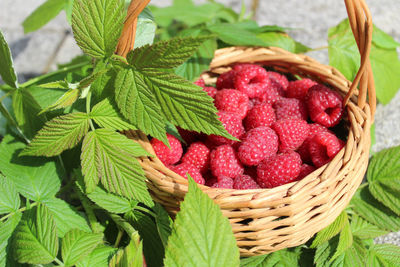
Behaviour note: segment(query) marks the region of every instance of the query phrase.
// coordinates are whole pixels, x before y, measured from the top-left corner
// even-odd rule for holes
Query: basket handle
[[[352,31],[354,36],[360,53],[361,59],[360,67],[350,89],[344,99],[344,104],[346,105],[351,97],[355,96],[358,86],[358,95],[357,100],[359,108],[364,108],[367,101],[367,94],[371,113],[373,119],[376,108],[376,94],[372,70],[369,58],[371,46],[373,25],[370,12],[364,0],[344,0],[346,7]],[[125,57],[129,51],[133,49],[134,45],[136,30],[138,16],[151,0],[132,0],[128,9],[127,17],[124,23],[124,27],[116,51],[118,55]]]

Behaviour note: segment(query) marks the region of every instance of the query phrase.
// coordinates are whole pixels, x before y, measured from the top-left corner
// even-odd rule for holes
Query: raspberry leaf
[[[138,18],[137,27],[135,37],[134,49],[136,49],[143,46],[147,44],[152,44],[155,36],[156,28],[157,30],[157,25],[154,21],[154,18],[152,13],[148,7],[147,7],[143,9],[143,11],[139,14]]]
[[[170,235],[172,230],[172,226],[173,222],[166,211],[160,204],[156,203],[156,204],[153,209],[156,215],[155,219],[158,232],[164,246],[164,248],[167,247],[168,238]]]
[[[13,257],[11,256],[12,252],[10,244],[11,242],[11,238],[14,231],[21,219],[22,214],[20,213],[15,213],[15,214],[8,218],[4,223],[0,223],[0,266],[18,266],[14,261]]]
[[[213,37],[211,36],[201,36],[199,37],[187,37],[181,38],[177,37],[167,41],[161,41],[151,45],[146,45],[135,49],[128,54],[127,58],[128,62],[138,70],[146,68],[153,68],[157,69],[162,68],[173,68],[179,66],[192,56],[195,51],[201,46],[203,42]]]
[[[265,255],[249,257],[250,258],[242,258],[240,262],[240,267],[253,267],[276,266],[291,266],[295,267],[299,266],[299,259],[301,251],[300,247],[292,249],[285,249],[281,250]]]
[[[255,33],[229,23],[221,23],[219,24],[214,24],[206,28],[211,31],[211,32],[217,34],[218,38],[224,42],[231,45],[256,46],[266,46],[266,43],[255,34]]]
[[[374,197],[398,215],[400,215],[400,146],[396,146],[379,152],[372,159],[368,168],[367,177],[369,184],[369,190]]]
[[[143,262],[143,256],[142,252],[143,248],[143,242],[140,241],[140,238],[136,231],[136,233],[132,236],[131,235],[131,240],[127,247],[126,246],[123,250],[121,249],[114,255],[109,264],[110,267],[123,267],[127,266],[134,267],[142,267],[144,263]]]
[[[353,242],[353,237],[350,226],[349,222],[350,221],[346,220],[343,228],[341,231],[339,236],[339,240],[338,245],[336,249],[335,254],[331,257],[330,262],[332,262],[341,255],[350,247],[352,246]]]
[[[67,149],[74,148],[88,131],[89,127],[89,119],[87,113],[78,112],[57,117],[46,123],[45,125],[38,133],[26,149],[20,154],[23,155],[45,156],[49,157],[58,155]]]
[[[89,267],[93,266],[100,267],[109,267],[108,263],[110,259],[116,250],[115,248],[108,246],[104,245],[100,245],[94,249],[88,256],[80,260],[76,265],[78,267]]]
[[[165,142],[163,143],[168,143],[166,136],[165,124],[166,123],[159,105],[158,105],[154,95],[145,82],[145,77],[139,72],[131,68],[126,67],[119,70],[116,77],[115,86],[115,99],[118,107],[121,113],[127,120],[145,133]]]
[[[15,212],[19,209],[20,205],[20,198],[14,184],[11,180],[6,177],[4,177],[0,172],[0,214]]]
[[[49,198],[42,201],[42,202],[48,209],[52,215],[56,223],[58,236],[61,238],[69,231],[75,228],[86,232],[90,232],[91,230],[88,224],[85,216],[80,213],[72,206],[63,200],[58,198]]]
[[[119,113],[117,107],[112,103],[110,99],[107,98],[95,105],[89,115],[91,119],[93,119],[99,126],[113,130],[121,131],[126,130],[135,130],[136,128],[135,126],[125,121]]]
[[[312,245],[310,246],[311,248],[315,248],[333,237],[339,233],[348,222],[348,217],[346,212],[342,212],[330,225],[319,232],[318,233],[313,241]]]
[[[88,133],[83,140],[81,159],[82,170],[87,192],[92,193],[100,178],[102,184],[107,191],[126,197],[130,199],[134,199],[149,205],[153,204],[151,198],[147,190],[144,173],[135,157],[149,155],[140,146],[131,140],[124,136],[108,129],[98,129]]]
[[[34,11],[26,18],[22,24],[25,34],[35,31],[45,25],[60,13],[63,9],[65,5],[65,1],[55,0],[47,0]]]
[[[400,247],[392,244],[374,244],[374,245],[370,247],[368,251],[367,266],[397,266],[400,260]]]
[[[20,263],[41,264],[46,264],[51,262],[56,258],[59,246],[55,222],[47,207],[40,204],[25,212],[20,222],[15,231],[12,245],[14,252],[15,259]]]
[[[85,53],[95,58],[102,58],[111,56],[114,52],[119,38],[120,37],[125,17],[124,1],[120,0],[75,0],[73,4],[72,19],[72,28],[76,42]]]
[[[14,88],[18,88],[17,82],[17,78],[13,65],[12,57],[11,52],[1,30],[0,31],[0,59],[1,57],[0,66],[0,75],[4,82],[10,86]]]
[[[112,213],[125,213],[131,210],[136,206],[137,202],[131,201],[130,201],[126,198],[115,194],[106,192],[102,187],[96,186],[95,190],[91,193],[87,195],[88,198],[95,203],[100,207]]]
[[[385,231],[380,229],[376,226],[363,219],[363,218],[355,214],[353,214],[351,218],[351,227],[354,237],[357,237],[361,239],[367,239],[374,238],[387,234],[387,231]]]
[[[398,216],[388,208],[384,206],[372,196],[367,187],[359,188],[351,200],[351,204],[354,205],[354,212],[371,223],[377,226],[382,230],[395,231],[400,231],[400,217]]]
[[[75,265],[80,260],[85,257],[93,251],[102,240],[104,234],[88,233],[77,229],[73,229],[66,234],[62,240],[62,247],[61,249],[63,262],[66,267]]]
[[[239,266],[239,252],[234,235],[233,235],[231,226],[227,218],[223,216],[218,206],[204,193],[198,187],[191,177],[189,177],[189,190],[180,206],[180,211],[177,215],[173,227],[172,233],[169,238],[164,263],[166,267],[175,266],[191,265],[196,266]]]
[[[17,191],[25,197],[33,200],[40,201],[53,197],[59,190],[63,176],[65,175],[60,166],[54,159],[49,159],[42,157],[18,157],[19,152],[27,145],[10,136],[5,136],[0,145],[0,172],[13,181]]]

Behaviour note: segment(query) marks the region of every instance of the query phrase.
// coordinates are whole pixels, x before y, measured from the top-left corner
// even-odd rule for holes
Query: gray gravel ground
[[[66,33],[69,28],[63,13],[39,31],[27,35],[23,34],[21,23],[35,8],[44,2],[44,0],[0,0],[0,27],[10,45],[14,57],[15,65],[21,79],[55,69],[56,64],[66,62],[75,56],[81,53],[70,34]],[[268,1],[262,0],[256,18],[260,25],[273,24],[296,29],[288,33],[295,39],[313,48],[326,46],[327,30],[347,17],[344,2],[336,0],[309,0],[297,1],[293,0],[279,1]],[[376,143],[371,150],[376,151],[400,144],[400,91],[393,100],[386,106],[378,105],[376,116]],[[376,25],[393,36],[395,40],[400,41],[400,0],[366,0],[371,11],[373,20]],[[400,245],[400,232],[389,234],[375,241],[381,243],[391,243]],[[322,63],[328,64],[327,51],[319,51],[308,54]],[[216,0],[222,3],[231,5],[235,10],[240,11],[241,0]],[[172,0],[151,0],[152,4],[163,6],[169,5]],[[251,0],[244,0],[245,5],[249,8],[251,4]],[[195,1],[203,4],[204,1]]]

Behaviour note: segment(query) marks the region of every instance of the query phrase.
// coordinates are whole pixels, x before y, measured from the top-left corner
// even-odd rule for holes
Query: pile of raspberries
[[[151,143],[158,158],[173,171],[186,178],[187,172],[197,183],[216,188],[245,189],[271,188],[299,180],[330,161],[345,145],[329,128],[336,126],[340,121],[343,115],[342,97],[336,92],[323,85],[307,78],[299,80],[289,81],[286,76],[274,71],[268,71],[262,67],[254,64],[237,64],[231,70],[222,74],[217,78],[216,87],[206,86],[202,78],[194,83],[199,86],[213,98],[220,120],[228,132],[241,141],[235,141],[216,135],[205,135],[178,129],[187,145],[183,145],[174,135],[167,134],[171,149],[153,137]]]

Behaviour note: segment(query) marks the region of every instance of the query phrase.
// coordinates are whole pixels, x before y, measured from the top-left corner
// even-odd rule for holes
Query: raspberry
[[[216,183],[218,182],[217,178],[212,175],[211,172],[207,172],[203,177],[205,178],[205,185],[209,186],[210,187]]]
[[[234,67],[235,74],[234,83],[236,89],[248,95],[249,98],[254,98],[263,94],[264,94],[268,87],[271,87],[271,82],[265,69],[257,65],[251,64],[245,64],[239,65]]]
[[[182,138],[186,143],[187,144],[189,144],[193,142],[198,139],[199,139],[200,135],[199,133],[193,131],[189,131],[181,128],[179,127],[177,127],[179,133]]]
[[[214,176],[218,177],[222,175],[232,178],[236,177],[238,175],[243,174],[244,170],[242,165],[239,160],[232,146],[228,145],[221,145],[211,152],[210,157],[210,167],[212,172]]]
[[[210,97],[215,98],[216,95],[218,91],[217,90],[215,87],[203,87],[203,91],[205,91]]]
[[[211,187],[216,188],[221,188],[232,189],[233,187],[234,182],[232,178],[225,176],[221,176],[217,178],[217,182],[212,185]]]
[[[207,171],[209,167],[210,151],[209,149],[204,143],[200,142],[196,142],[191,144],[182,158],[182,163],[186,163],[190,164],[198,169],[202,173],[206,172]]]
[[[297,99],[285,98],[281,98],[281,99],[274,103],[273,107],[275,108],[276,119],[278,120],[287,119],[300,119],[307,120],[308,114],[307,108],[305,104],[301,101]]]
[[[170,169],[176,173],[187,179],[187,173],[193,178],[196,183],[201,184],[205,184],[205,181],[198,169],[190,164],[186,163],[182,163],[174,166],[169,166]]]
[[[268,71],[270,72],[267,72],[269,77],[271,81],[271,86],[276,89],[281,96],[284,96],[285,92],[286,91],[289,84],[289,82],[286,76],[280,74],[280,73],[272,71]]]
[[[253,166],[249,167],[250,166],[245,166],[244,174],[249,176],[253,178],[254,179],[256,179],[257,175],[257,166]]]
[[[170,134],[167,134],[167,138],[169,142],[171,148],[169,148],[161,141],[155,138],[153,138],[150,142],[154,150],[157,157],[166,165],[171,165],[177,163],[180,159],[182,155],[183,151],[182,146],[179,140],[174,136]]]
[[[261,127],[252,129],[248,132],[244,140],[240,145],[238,149],[238,157],[242,163],[248,166],[252,166],[257,165],[263,160],[267,158],[276,154],[278,150],[278,137],[274,131],[270,127]]]
[[[315,170],[317,169],[313,166],[306,164],[302,164],[301,167],[300,172],[296,180],[300,180],[302,179],[311,173]]]
[[[344,147],[344,142],[336,137],[335,135],[329,132],[322,132],[315,134],[309,143],[309,150],[312,161],[316,167],[320,167],[331,161],[334,156]]]
[[[297,178],[300,172],[301,166],[301,160],[300,155],[293,151],[289,151],[284,153],[271,157],[265,160],[258,166],[257,171],[257,181],[261,188],[271,188],[292,182]]]
[[[265,92],[259,96],[258,96],[255,98],[254,99],[255,104],[262,103],[268,103],[272,105],[273,104],[281,98],[281,96],[278,91],[277,88],[272,87],[268,87]]]
[[[327,128],[317,123],[312,123],[314,124],[309,124],[309,132],[308,136],[301,146],[299,147],[297,151],[300,155],[302,159],[303,162],[308,162],[308,163],[312,162],[311,159],[311,157],[309,151],[309,143],[316,133],[323,132],[330,132]]]
[[[247,131],[248,130],[259,127],[260,126],[268,126],[268,127],[272,125],[272,123],[276,121],[276,117],[275,112],[271,105],[267,103],[260,103],[262,104],[255,105],[248,113],[244,121],[245,126]]]
[[[317,82],[310,80],[312,79],[305,78],[303,79],[289,82],[289,84],[286,93],[286,97],[291,98],[295,98],[301,100],[303,100],[306,96],[309,89],[311,87],[317,84]]]
[[[299,119],[287,119],[285,120],[280,120],[274,123],[271,127],[277,134],[279,138],[279,151],[294,150],[301,146],[301,145],[308,136],[309,131],[309,127],[306,121]]]
[[[257,189],[261,187],[256,183],[256,182],[254,179],[247,175],[238,175],[233,181],[233,188],[236,189],[246,190],[247,189]]]
[[[200,78],[194,82],[194,84],[200,86],[201,87],[205,87],[205,81],[201,78]]]
[[[306,102],[311,120],[329,128],[334,126],[338,124],[343,114],[343,110],[342,97],[336,92],[330,89],[323,85],[315,85],[309,89],[306,98]]]
[[[217,113],[219,115],[219,119],[222,123],[226,130],[233,136],[239,139],[243,135],[245,131],[242,122],[241,118],[238,115],[221,111]],[[227,138],[219,136],[213,135],[211,135],[207,138],[213,143],[219,145],[224,144],[228,144],[232,145],[233,144],[238,141],[236,141],[227,139]]]
[[[218,91],[215,98],[215,105],[218,110],[237,114],[242,119],[245,117],[248,111],[249,105],[249,100],[247,95],[237,90],[231,89],[225,89]]]
[[[222,89],[228,88],[229,89],[233,89],[234,87],[234,80],[235,72],[234,70],[230,70],[230,71],[223,73],[217,78],[216,85],[217,89],[221,90]]]

